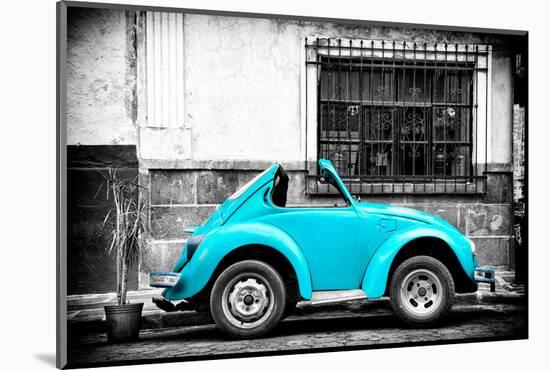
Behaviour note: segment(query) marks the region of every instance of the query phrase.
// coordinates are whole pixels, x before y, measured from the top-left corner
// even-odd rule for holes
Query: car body
[[[179,301],[190,303],[179,307],[211,310],[215,320],[224,332],[235,337],[251,337],[266,334],[275,324],[265,325],[273,320],[277,322],[290,312],[299,301],[316,304],[355,299],[375,299],[390,295],[395,312],[411,325],[430,325],[442,318],[450,308],[455,292],[462,293],[477,291],[477,282],[495,283],[493,270],[478,268],[474,244],[455,227],[438,217],[416,210],[384,204],[360,202],[353,198],[329,160],[321,159],[319,163],[322,179],[337,188],[344,202],[339,206],[286,206],[289,178],[280,164],[275,164],[257,176],[225,201],[201,226],[186,229],[192,233],[171,273],[151,273],[151,286],[167,288],[162,292],[163,299],[155,299],[160,308],[171,307],[168,302]],[[255,325],[267,312],[278,317],[265,319],[263,324]],[[223,282],[231,287],[219,286]]]

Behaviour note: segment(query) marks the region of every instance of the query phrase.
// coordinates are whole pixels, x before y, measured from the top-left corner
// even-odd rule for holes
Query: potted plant
[[[136,178],[129,180],[122,179],[116,170],[109,169],[107,176],[107,198],[112,197],[114,206],[105,217],[104,224],[110,223],[112,227],[108,249],[110,255],[115,258],[117,275],[116,284],[117,301],[115,305],[104,306],[106,317],[108,341],[113,342],[120,342],[136,340],[139,336],[143,303],[130,303],[127,299],[127,294],[129,267],[138,260],[144,237],[148,233],[147,212],[147,206],[143,198],[139,194],[139,186]]]

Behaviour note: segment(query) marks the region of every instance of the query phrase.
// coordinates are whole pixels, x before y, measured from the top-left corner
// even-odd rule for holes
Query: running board
[[[321,291],[314,291],[312,295],[312,299],[306,302],[312,305],[317,305],[349,301],[354,300],[367,299],[367,295],[363,290],[359,289],[353,289],[351,290],[343,290]]]

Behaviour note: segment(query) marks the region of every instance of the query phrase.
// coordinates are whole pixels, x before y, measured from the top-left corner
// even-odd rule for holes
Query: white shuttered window
[[[182,127],[184,123],[184,63],[183,14],[179,13],[155,12],[146,12],[146,19],[146,74],[147,127]]]

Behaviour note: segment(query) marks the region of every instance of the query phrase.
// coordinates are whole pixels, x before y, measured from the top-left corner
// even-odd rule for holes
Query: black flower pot
[[[126,342],[138,340],[141,323],[141,316],[144,303],[136,303],[134,304],[104,306],[106,317],[107,331],[108,342]]]

